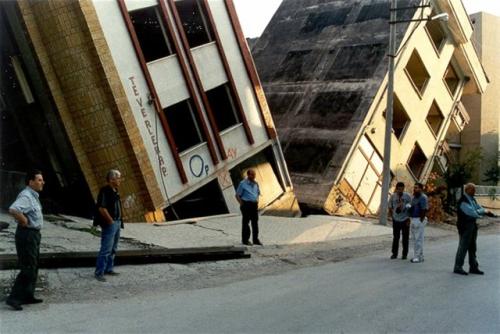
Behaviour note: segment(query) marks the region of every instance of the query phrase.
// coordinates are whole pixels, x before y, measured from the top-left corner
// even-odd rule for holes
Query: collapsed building
[[[298,207],[270,113],[249,51],[236,15],[233,0],[127,0],[105,1],[94,0],[42,1],[0,1],[2,49],[1,60],[2,75],[1,88],[2,136],[1,165],[3,206],[19,187],[19,172],[33,166],[40,166],[48,180],[45,192],[45,200],[49,197],[61,208],[74,213],[88,213],[107,170],[117,167],[123,174],[121,193],[125,217],[130,221],[150,221],[239,212],[234,190],[248,168],[255,168],[262,193],[260,204],[282,214],[297,214]]]
[[[329,213],[341,213],[376,214],[380,206],[387,88],[387,59],[389,35],[390,0],[284,0],[252,51],[261,80],[281,138],[284,152],[299,201],[312,208],[325,210]],[[463,95],[482,94],[487,86],[487,78],[471,41],[473,28],[461,1],[444,0],[434,1],[400,0],[398,14],[397,33],[397,51],[395,62],[394,114],[392,137],[391,165],[392,181],[404,181],[408,187],[417,181],[425,181],[433,168],[446,169],[449,149],[446,139],[448,132],[459,133],[468,121],[468,115],[460,100]],[[448,22],[431,21],[426,18],[445,12],[450,16]]]

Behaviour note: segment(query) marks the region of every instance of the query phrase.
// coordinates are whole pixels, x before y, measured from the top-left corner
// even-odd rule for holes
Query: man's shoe
[[[468,273],[461,268],[457,268],[459,269],[454,269],[454,271],[453,272],[457,274],[464,275],[468,275]]]
[[[484,272],[478,269],[472,269],[470,270],[469,271],[470,274],[484,275]]]
[[[113,271],[109,271],[111,272],[107,272],[103,275],[116,276],[120,275],[120,273]]]
[[[100,281],[101,282],[106,282],[106,277],[105,279],[104,275],[95,275],[96,280]]]
[[[392,259],[397,259],[397,256],[395,255],[393,255],[389,258]]]
[[[249,246],[250,246],[252,245],[253,244],[248,241],[243,241],[242,244]]]
[[[33,297],[34,298],[31,298],[23,302],[23,304],[35,304],[42,303],[43,301],[43,299],[41,299]]]
[[[419,263],[424,261],[418,258],[414,258],[409,261],[412,263]]]
[[[6,302],[6,304],[13,308],[14,310],[19,311],[23,310],[21,304],[16,301],[7,299]]]
[[[402,258],[402,260],[407,260],[407,256],[405,255],[403,255]]]
[[[255,245],[258,245],[263,246],[263,245],[260,240],[256,240],[252,243]]]

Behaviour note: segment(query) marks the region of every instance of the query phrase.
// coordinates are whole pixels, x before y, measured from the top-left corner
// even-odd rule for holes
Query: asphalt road
[[[0,306],[1,333],[232,333],[327,333],[351,332],[362,333],[398,332],[419,333],[500,333],[500,235],[480,236],[478,255],[480,264],[486,275],[459,276],[451,272],[457,241],[440,241],[427,245],[424,250],[426,261],[419,265],[400,260],[389,260],[386,252],[367,257],[292,271],[273,276],[268,276],[213,288],[173,292],[153,291],[149,294],[94,304],[73,302],[30,306],[20,313]]]

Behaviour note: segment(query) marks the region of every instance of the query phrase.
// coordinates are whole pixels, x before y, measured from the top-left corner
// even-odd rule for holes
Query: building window
[[[428,33],[432,43],[438,53],[439,54],[446,40],[446,35],[441,26],[441,23],[438,21],[429,21],[426,25],[426,29]],[[434,13],[430,15],[432,16],[437,15]]]
[[[311,56],[312,49],[307,50],[303,50],[293,51],[288,52],[285,58],[281,64],[280,64],[278,72],[276,72],[275,79],[277,80],[290,81],[305,81],[309,80],[312,76],[314,69],[311,65],[314,65],[313,59]]]
[[[230,127],[240,123],[240,121],[236,109],[233,97],[227,84],[223,84],[206,92],[207,97],[219,131],[222,131]]]
[[[419,180],[425,166],[427,162],[427,159],[425,155],[419,145],[416,143],[413,149],[412,153],[408,162],[408,167],[416,180]]]
[[[401,141],[408,128],[410,124],[410,119],[406,111],[402,105],[400,101],[396,95],[394,95],[393,110],[393,121],[392,130],[397,139]],[[386,111],[384,111],[383,116],[385,119],[386,115]]]
[[[307,139],[303,140],[293,141],[289,143],[284,142],[282,145],[284,148],[284,154],[288,166],[292,172],[299,173],[322,174],[328,167],[336,151],[337,147],[333,142],[317,141]]]
[[[434,134],[435,135],[437,136],[444,120],[444,117],[440,109],[436,103],[434,100],[429,111],[426,119],[429,126]]]
[[[455,96],[455,94],[459,85],[460,80],[454,67],[451,62],[447,68],[445,72],[444,79],[449,90],[452,96]]]
[[[193,108],[190,100],[186,100],[163,109],[172,133],[178,152],[181,152],[189,148],[205,141],[205,139],[200,127],[201,123]]]
[[[180,17],[181,22],[189,44],[191,48],[211,42],[213,34],[210,28],[207,14],[201,0],[176,0],[175,4]]]
[[[410,123],[410,119],[406,111],[399,100],[395,94],[394,98],[393,111],[393,124],[392,128],[395,135],[400,142],[408,127]]]
[[[351,9],[346,7],[344,8],[339,8],[332,10],[319,12],[315,11],[309,14],[305,23],[301,29],[300,33],[321,33],[323,29],[332,26],[336,26],[343,25],[346,20],[350,10]]]
[[[154,6],[131,11],[129,14],[132,22],[143,54],[146,62],[148,62],[168,56],[174,53],[170,36],[164,26],[158,6]]]
[[[406,66],[405,70],[412,82],[415,87],[420,94],[422,94],[430,77],[430,76],[425,67],[421,59],[416,50],[414,50]]]

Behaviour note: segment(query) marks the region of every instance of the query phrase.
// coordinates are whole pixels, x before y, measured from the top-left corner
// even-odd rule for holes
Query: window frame
[[[416,48],[412,51],[412,52],[404,68],[404,71],[410,82],[415,91],[418,95],[420,99],[422,99],[425,93],[428,86],[428,84],[431,78],[431,76],[424,63],[419,53]],[[410,73],[407,68],[410,61],[413,55],[415,53],[427,74],[427,78],[422,85],[422,90],[420,91],[417,85],[412,78],[411,74]]]

